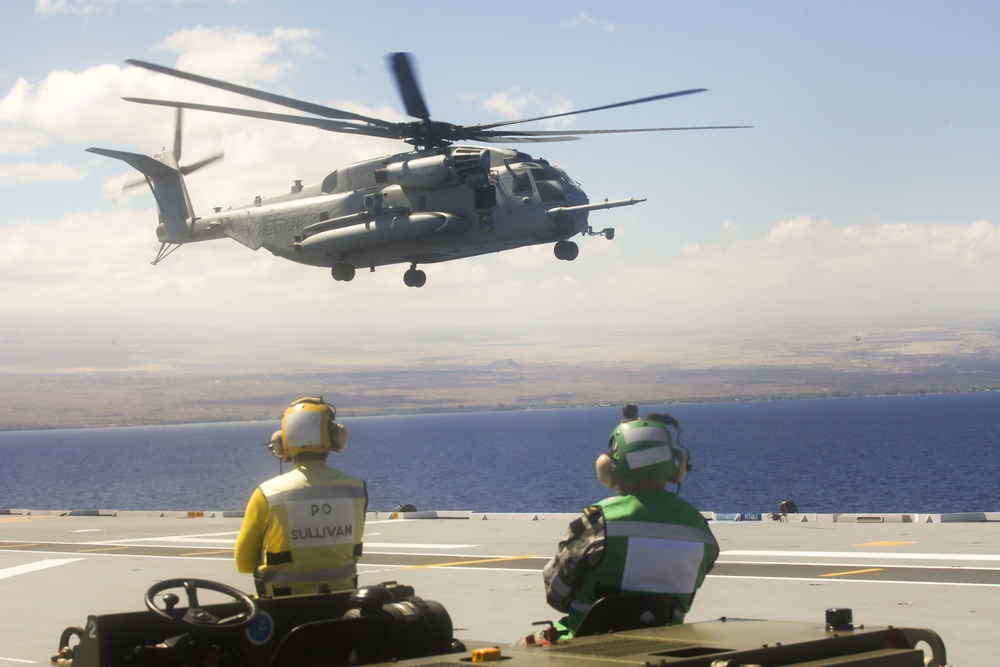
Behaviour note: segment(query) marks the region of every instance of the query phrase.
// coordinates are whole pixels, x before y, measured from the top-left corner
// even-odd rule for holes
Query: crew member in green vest
[[[651,414],[640,420],[634,405],[623,410],[624,420],[611,435],[607,452],[597,457],[597,475],[603,485],[617,489],[617,494],[585,509],[582,517],[572,521],[555,557],[545,566],[543,575],[548,604],[567,615],[557,626],[563,638],[572,635],[591,606],[599,599],[608,595],[665,594],[674,600],[673,623],[682,623],[704,578],[711,569],[720,551],[705,518],[690,504],[665,487],[669,483],[679,484],[690,468],[688,451],[680,444],[680,424],[667,414]]]
[[[294,469],[262,484],[252,493],[236,543],[235,560],[239,573],[253,573],[258,595],[273,597],[287,595],[351,590],[357,587],[357,562],[361,555],[367,498],[365,482],[327,465],[328,453],[342,451],[347,444],[347,432],[343,425],[335,421],[336,409],[319,397],[304,397],[293,402],[283,415],[282,428],[272,436],[270,447],[275,456],[294,465]]]

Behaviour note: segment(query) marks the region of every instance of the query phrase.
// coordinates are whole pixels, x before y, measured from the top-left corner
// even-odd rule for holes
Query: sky
[[[13,0],[0,6],[0,191],[0,315],[85,313],[236,328],[273,324],[404,328],[416,331],[463,326],[577,328],[583,336],[602,327],[737,327],[742,323],[928,316],[1000,311],[1000,130],[999,5],[991,1],[925,2],[918,0],[673,2],[523,1],[363,2],[231,0]],[[423,267],[429,279],[421,290],[403,286],[401,264],[358,274],[352,283],[334,282],[328,270],[294,264],[227,239],[184,246],[156,267],[155,209],[148,188],[121,189],[137,175],[119,162],[84,152],[94,145],[152,154],[173,142],[173,111],[122,101],[123,95],[258,107],[256,102],[126,65],[132,57],[397,122],[406,119],[385,59],[393,51],[410,51],[433,119],[465,124],[537,116],[691,88],[706,87],[710,92],[520,127],[593,129],[701,125],[753,125],[752,129],[593,136],[573,142],[518,146],[565,168],[593,200],[644,197],[641,205],[591,213],[590,225],[616,228],[616,239],[583,238],[576,262],[556,261],[547,245]],[[182,163],[225,150],[226,159],[186,179],[196,213],[286,192],[295,178],[311,184],[347,163],[407,150],[402,142],[342,135],[257,120],[187,112]]]

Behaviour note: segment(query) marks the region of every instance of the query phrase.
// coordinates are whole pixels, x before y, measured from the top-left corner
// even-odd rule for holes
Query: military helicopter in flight
[[[614,238],[614,228],[596,230],[587,223],[589,211],[635,205],[645,199],[626,199],[591,203],[583,189],[562,168],[514,149],[454,144],[461,142],[509,144],[574,140],[586,135],[704,129],[732,129],[745,126],[680,127],[591,130],[514,130],[507,127],[699,93],[706,89],[688,89],[564,113],[464,126],[432,120],[408,53],[394,53],[388,60],[407,114],[416,121],[394,122],[294,99],[134,59],[126,61],[132,65],[299,111],[309,116],[165,100],[123,98],[133,102],[171,107],[178,109],[174,148],[151,156],[102,148],[88,148],[89,152],[122,160],[142,173],[153,194],[158,210],[157,238],[162,245],[152,263],[158,263],[183,244],[229,237],[253,250],[263,248],[280,257],[303,264],[330,268],[334,280],[350,282],[358,269],[409,263],[402,280],[409,287],[423,287],[427,276],[418,266],[552,242],[556,259],[572,261],[580,250],[570,238],[578,234]],[[200,110],[308,126],[332,132],[400,140],[414,146],[407,152],[367,160],[333,170],[318,183],[307,185],[295,180],[289,192],[196,216],[183,177],[215,160],[217,156],[186,167],[179,166],[181,109]]]

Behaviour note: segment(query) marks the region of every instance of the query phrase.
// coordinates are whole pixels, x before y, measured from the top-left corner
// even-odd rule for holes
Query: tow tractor
[[[550,622],[515,646],[455,640],[450,616],[441,604],[415,596],[413,588],[392,581],[350,592],[257,599],[227,585],[198,578],[161,580],[146,591],[144,611],[91,615],[84,626],[64,629],[52,663],[77,667],[349,667],[384,664],[394,667],[460,667],[479,662],[505,662],[520,667],[746,667],[862,665],[866,667],[944,667],[947,663],[944,642],[930,629],[855,626],[851,609],[829,608],[818,622],[784,622],[729,618],[671,626],[672,609],[668,597],[607,597],[593,606],[572,639],[558,639]],[[211,592],[231,599],[211,604],[199,602]]]

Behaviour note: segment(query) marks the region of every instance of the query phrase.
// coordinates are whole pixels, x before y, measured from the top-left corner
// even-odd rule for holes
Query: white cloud
[[[82,16],[105,12],[109,11],[110,7],[116,0],[35,0],[34,11],[36,15],[55,15],[62,14]]]
[[[36,84],[20,78],[0,101],[0,138],[8,138],[7,152],[29,156],[58,140],[77,142],[72,151],[91,145],[152,154],[173,144],[174,109],[134,104],[119,99],[123,96],[185,100],[215,104],[233,104],[233,95],[139,68],[99,65],[79,72],[55,71]],[[257,194],[266,197],[285,191],[296,178],[309,183],[319,181],[334,168],[399,147],[388,142],[372,138],[325,134],[314,129],[210,113],[189,112],[185,114],[182,165],[222,150],[226,151],[226,165],[198,172],[188,183],[196,208],[245,204]],[[195,42],[221,45],[240,57],[219,55],[211,60],[221,69],[220,63],[242,62],[246,76],[269,77],[287,67],[277,60],[285,48],[299,47],[315,36],[312,32],[277,28],[268,35],[254,39],[253,34],[199,29]],[[132,169],[120,164],[121,171],[103,188],[107,198],[119,199],[121,184],[138,176]],[[339,105],[364,114],[393,117],[388,109],[371,110],[351,101]],[[106,158],[88,159],[87,165],[105,170],[110,163]],[[185,44],[193,31],[187,31],[175,41]],[[72,167],[59,173],[60,178],[70,178]],[[135,194],[150,195],[143,187]],[[247,99],[249,107],[258,103]]]
[[[605,21],[601,21],[585,13],[579,13],[565,25],[571,28],[594,28],[608,32],[618,30],[616,25]]]
[[[638,296],[666,305],[679,317],[720,321],[886,315],[1000,309],[1000,292],[996,289],[995,268],[1000,260],[1000,228],[982,220],[966,225],[896,223],[870,226],[842,226],[803,217],[775,223],[761,240],[731,239],[718,245],[685,247],[677,261],[664,264],[645,261],[623,265],[607,278],[614,291],[629,285]]]
[[[154,50],[178,53],[175,68],[215,78],[272,82],[293,66],[291,61],[274,59],[285,49],[292,50],[300,56],[313,51],[313,42],[320,40],[319,31],[304,29],[275,28],[268,36],[231,28],[208,28],[201,26],[195,28],[176,32],[156,46]]]
[[[144,116],[152,115],[137,113],[138,106],[121,101],[120,96],[148,93],[150,86],[142,84],[150,79],[149,74],[130,68],[123,69],[114,65],[99,65],[80,72],[54,71],[37,85],[20,78],[0,102],[0,121],[33,131],[45,133],[46,137],[60,137],[65,139],[80,140],[97,137],[120,136],[130,139],[144,131],[149,126],[143,124]]]
[[[0,127],[0,154],[15,155],[28,155],[50,144],[50,140],[44,133],[20,128],[6,128]]]
[[[15,184],[29,184],[58,181],[75,181],[82,180],[85,175],[82,171],[60,162],[43,163],[25,163],[15,164],[0,164],[0,186]]]
[[[156,213],[150,209],[105,211],[67,216],[49,223],[28,222],[0,230],[0,312],[49,312],[81,309],[152,319],[171,319],[236,327],[267,323],[319,323],[335,326],[372,325],[413,328],[456,326],[574,326],[589,332],[605,326],[630,326],[623,304],[642,305],[640,326],[941,313],[1000,308],[994,273],[1000,258],[1000,228],[982,220],[964,226],[905,223],[855,228],[799,219],[794,226],[808,231],[797,235],[769,234],[758,240],[739,239],[696,249],[678,257],[646,257],[625,241],[583,240],[580,258],[572,264],[555,260],[548,245],[425,267],[428,285],[418,290],[402,285],[403,266],[382,267],[374,274],[363,271],[349,284],[332,281],[327,270],[296,265],[261,251],[254,253],[228,239],[183,247],[157,267],[148,265],[157,247],[153,231]],[[789,228],[789,222],[778,222],[771,231]]]
[[[572,105],[569,100],[548,90],[536,91],[523,91],[517,88],[513,88],[483,98],[470,95],[463,96],[476,102],[480,107],[502,120],[512,120],[527,117],[534,117],[565,113],[572,110]],[[544,126],[551,129],[569,126],[573,119],[566,118],[550,120]]]

